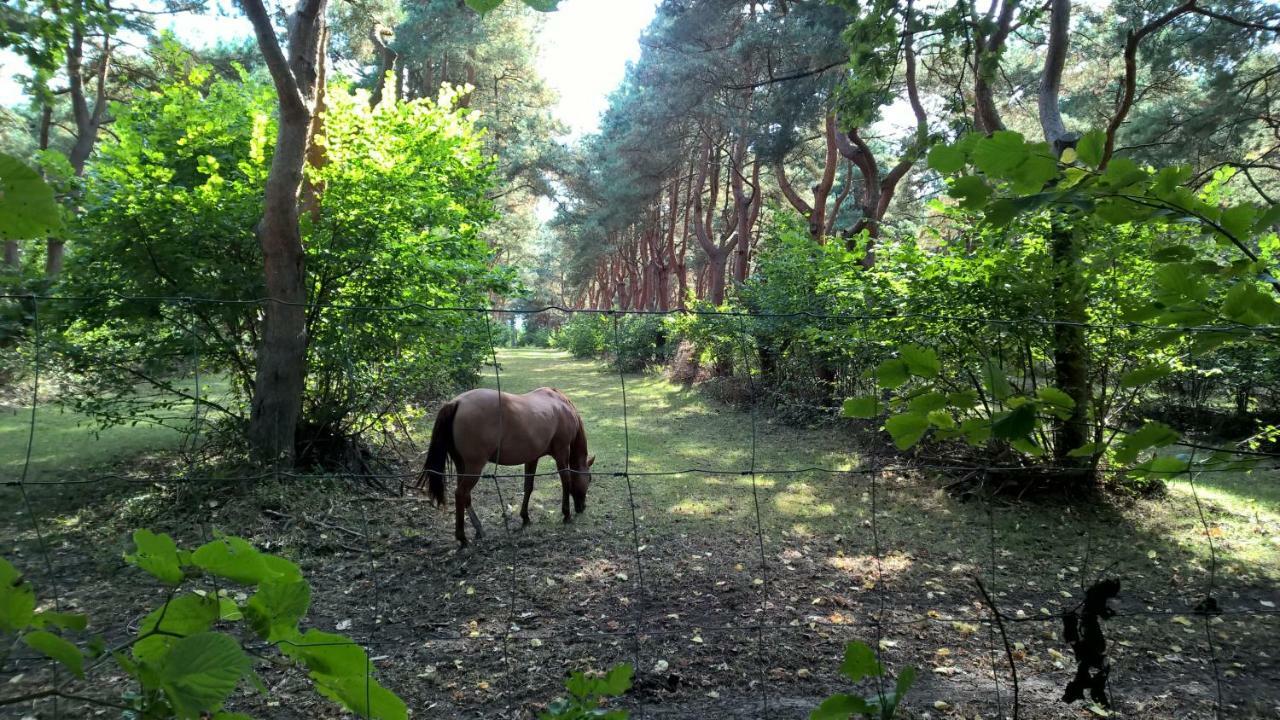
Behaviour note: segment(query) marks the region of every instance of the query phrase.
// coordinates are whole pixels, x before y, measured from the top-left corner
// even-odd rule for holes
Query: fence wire
[[[782,636],[813,630],[841,634],[845,640],[861,640],[869,633],[873,652],[882,665],[902,668],[905,662],[889,660],[885,651],[893,646],[886,631],[907,632],[969,623],[986,627],[990,699],[998,717],[1025,717],[1019,670],[1021,644],[1012,639],[1010,629],[1033,623],[1057,630],[1061,646],[1070,647],[1079,662],[1076,680],[1094,682],[1106,693],[1113,666],[1104,649],[1090,645],[1102,627],[1120,618],[1176,618],[1190,613],[1202,619],[1214,718],[1222,718],[1227,707],[1221,658],[1213,627],[1227,617],[1260,620],[1276,617],[1275,603],[1258,608],[1240,601],[1227,605],[1234,592],[1220,585],[1218,546],[1196,483],[1202,474],[1238,471],[1232,468],[1195,468],[1195,453],[1214,448],[1187,442],[1192,458],[1185,473],[1209,561],[1206,580],[1197,597],[1174,594],[1172,602],[1161,608],[1148,603],[1141,609],[1112,609],[1098,592],[1114,568],[1102,568],[1090,584],[1090,565],[1098,551],[1089,532],[1084,532],[1084,558],[1078,571],[1080,590],[1061,604],[1064,612],[1029,615],[1003,607],[1001,597],[1016,589],[1016,578],[1002,579],[1001,547],[995,514],[1006,507],[990,496],[977,494],[983,505],[986,540],[986,581],[977,571],[970,576],[974,584],[967,613],[961,610],[916,612],[914,602],[893,608],[885,566],[887,555],[882,533],[885,480],[894,478],[892,489],[936,490],[932,479],[906,485],[901,478],[953,473],[982,477],[981,487],[989,474],[1023,471],[1020,465],[874,459],[858,467],[838,468],[816,466],[773,468],[758,465],[760,393],[755,381],[764,368],[753,368],[748,321],[763,319],[803,319],[849,323],[913,320],[1010,326],[1030,324],[1040,326],[1075,325],[1094,330],[1164,330],[1168,328],[1134,323],[1094,324],[1055,321],[1047,318],[990,318],[920,314],[861,315],[813,312],[775,313],[693,310],[614,310],[578,309],[549,305],[535,308],[437,307],[413,303],[381,306],[323,306],[330,309],[368,313],[454,313],[483,318],[499,406],[498,443],[492,470],[483,475],[492,482],[499,504],[508,561],[505,595],[501,632],[428,632],[409,621],[399,626],[391,622],[395,600],[389,598],[374,543],[377,536],[369,516],[370,507],[425,504],[427,499],[404,492],[417,471],[347,474],[354,479],[391,482],[400,492],[368,492],[354,499],[361,533],[321,522],[320,527],[335,527],[365,541],[361,551],[368,575],[369,595],[353,598],[352,603],[368,602],[375,619],[353,634],[353,643],[369,649],[406,650],[403,632],[411,634],[413,644],[498,643],[507,702],[501,714],[526,717],[528,700],[520,673],[533,674],[533,667],[520,668],[521,657],[513,650],[519,644],[585,645],[600,649],[625,641],[637,676],[638,702],[627,702],[637,719],[662,706],[662,695],[652,688],[663,684],[660,667],[646,668],[645,643],[690,636],[722,637],[732,653],[733,636],[745,634],[754,638],[754,677],[746,687],[757,687],[758,701],[754,715],[734,713],[735,717],[781,718],[790,710],[770,679],[770,644]],[[562,472],[503,473],[500,468],[504,435],[502,366],[494,331],[495,316],[552,313],[591,314],[609,317],[619,394],[623,449],[620,472],[596,472],[597,477],[622,482],[628,522],[630,564],[636,580],[628,595],[625,623],[615,628],[574,628],[571,633],[531,631],[521,627],[520,543],[511,523],[505,484],[510,481],[563,476]],[[740,339],[741,363],[748,387],[749,461],[742,468],[730,470],[694,467],[658,470],[634,470],[632,461],[631,410],[628,398],[625,349],[618,322],[627,315],[671,316],[680,314],[722,319],[735,325]],[[672,627],[647,613],[667,609],[655,596],[653,573],[646,573],[645,549],[664,538],[654,537],[642,543],[641,519],[633,480],[680,483],[695,477],[740,477],[751,481],[749,541],[758,557],[759,574],[750,620],[733,623],[696,623]],[[770,621],[780,583],[786,582],[771,573],[768,547],[776,530],[763,521],[760,481],[765,478],[792,478],[810,476],[847,489],[850,482],[865,480],[868,515],[865,520],[872,564],[871,601],[864,617],[829,619],[809,615],[803,623]],[[219,484],[247,484],[269,479],[279,483],[305,482],[317,476],[274,467],[269,471],[229,476],[221,474],[201,475],[196,449],[205,422],[200,331],[194,323],[184,328],[191,337],[191,362],[194,378],[191,443],[183,474],[99,473],[90,476],[48,480],[31,478],[33,451],[37,443],[43,357],[40,305],[44,303],[150,302],[188,309],[200,305],[263,305],[264,299],[219,300],[185,297],[154,297],[111,295],[93,298],[0,295],[0,300],[31,302],[31,406],[21,474],[2,483],[16,488],[45,576],[38,589],[51,594],[55,609],[62,609],[65,588],[55,569],[43,517],[28,492],[42,486],[69,487],[113,482],[181,487]],[[51,682],[56,690],[9,698],[0,693],[0,711],[9,706],[55,718],[77,716],[76,702],[121,708],[110,699],[91,697],[86,690],[62,676],[54,663]],[[1184,329],[1186,333],[1280,334],[1280,327],[1204,326]],[[3,670],[23,671],[43,665],[45,659],[19,654],[5,658]],[[206,541],[214,538],[215,517],[202,510],[198,532]],[[365,707],[371,707],[372,679],[376,658],[366,655]],[[874,676],[874,693],[882,699],[891,696],[890,677]],[[475,551],[496,562],[504,547],[482,546]],[[1276,459],[1280,454],[1242,448],[1240,455]],[[1074,468],[1043,467],[1036,471],[1049,476],[1075,472]],[[858,527],[858,506],[850,501],[850,520]],[[215,597],[226,591],[211,577]],[[978,682],[974,693],[989,692]],[[1102,469],[1103,476],[1124,471]]]

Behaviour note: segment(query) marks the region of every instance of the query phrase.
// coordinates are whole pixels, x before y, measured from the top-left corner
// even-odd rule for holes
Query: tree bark
[[[264,212],[257,229],[263,255],[266,294],[261,345],[258,352],[248,438],[255,457],[279,466],[292,466],[296,430],[301,414],[305,378],[307,337],[306,314],[305,256],[299,224],[299,195],[307,154],[317,82],[320,71],[326,0],[301,0],[288,21],[288,59],[282,51],[262,0],[242,0],[242,6],[254,27],[258,44],[277,91],[279,107],[279,130],[264,193]]]

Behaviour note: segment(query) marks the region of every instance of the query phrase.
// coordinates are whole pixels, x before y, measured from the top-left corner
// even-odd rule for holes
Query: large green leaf
[[[933,349],[921,347],[913,344],[906,344],[899,348],[900,357],[905,362],[910,373],[916,376],[924,378],[935,378],[940,372],[940,362],[937,354]]]
[[[140,662],[157,667],[180,638],[208,631],[220,619],[235,619],[235,606],[231,601],[194,593],[189,593],[175,597],[143,618],[139,628],[140,640],[132,646],[132,655]]]
[[[848,720],[853,714],[868,716],[875,711],[862,697],[846,694],[834,694],[822,702],[819,707],[810,712],[809,720]]]
[[[132,555],[126,555],[124,559],[128,562],[151,574],[161,581],[171,585],[178,585],[184,578],[177,546],[168,534],[157,534],[145,529],[138,529],[132,534],[136,550]]]
[[[993,418],[992,429],[993,435],[998,438],[1009,440],[1028,437],[1035,426],[1035,405],[1031,403],[1026,403],[1007,412],[998,414]]]
[[[1134,462],[1141,451],[1151,448],[1166,446],[1178,441],[1180,437],[1179,433],[1163,423],[1152,421],[1148,421],[1138,430],[1124,437],[1117,446],[1116,455],[1118,462],[1125,464]]]
[[[1093,130],[1084,134],[1076,145],[1076,153],[1081,162],[1091,167],[1097,167],[1101,162],[1105,145],[1106,135],[1102,130]]]
[[[261,553],[248,542],[238,537],[226,536],[207,543],[196,550],[192,555],[193,563],[209,572],[240,583],[255,585],[268,580],[279,581],[295,581],[301,579],[301,573],[295,565],[287,560],[274,556]]]
[[[909,412],[889,417],[885,422],[885,428],[893,439],[896,446],[901,450],[906,450],[918,443],[924,437],[930,426],[929,416],[919,413]]]
[[[370,720],[406,720],[408,713],[407,706],[396,694],[386,689],[374,678],[365,675],[336,677],[313,673],[311,675],[317,691],[358,716]]]
[[[196,718],[219,709],[244,676],[251,671],[252,662],[235,639],[223,633],[207,632],[180,639],[174,645],[158,674],[159,684],[179,718]]]
[[[864,643],[854,641],[846,645],[843,661],[840,667],[840,672],[852,682],[856,683],[867,677],[873,677],[882,675],[883,669],[876,657],[874,651]]]
[[[874,395],[863,396],[845,399],[842,406],[842,417],[868,419],[876,417],[879,413],[879,398]]]
[[[1029,151],[1022,134],[1012,131],[1001,130],[977,141],[973,153],[973,161],[976,168],[989,175],[1003,178],[1029,158]]]
[[[252,628],[266,641],[274,643],[283,639],[295,637],[298,633],[297,626],[309,609],[311,586],[305,581],[280,582],[268,581],[259,585],[258,591],[250,598],[244,610]]]
[[[62,226],[59,209],[53,190],[36,171],[11,155],[0,153],[0,239],[26,239],[43,237],[59,230]]]
[[[30,626],[35,614],[36,600],[34,590],[17,569],[5,559],[0,558],[0,630],[7,632],[19,632]]]
[[[966,160],[965,152],[960,148],[953,145],[938,144],[931,148],[927,157],[927,163],[930,168],[942,174],[950,174],[960,171],[964,167]]]
[[[502,4],[503,0],[466,0],[467,5],[477,12],[484,14],[490,12],[498,7]]]
[[[875,373],[879,386],[886,389],[895,389],[906,383],[910,376],[909,366],[905,360],[899,358],[884,361],[876,367]]]
[[[22,639],[27,646],[56,661],[65,667],[78,677],[84,678],[84,655],[76,645],[48,631],[39,630],[25,634]]]
[[[1165,364],[1153,364],[1137,368],[1125,374],[1120,378],[1119,386],[1126,389],[1140,387],[1165,377],[1172,373],[1172,368]]]
[[[959,199],[961,208],[973,210],[981,208],[992,194],[992,188],[978,176],[966,175],[957,178],[952,182],[947,195]]]

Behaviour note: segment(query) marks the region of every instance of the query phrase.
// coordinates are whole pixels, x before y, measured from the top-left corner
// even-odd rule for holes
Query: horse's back
[[[562,441],[565,434],[575,432],[578,421],[576,411],[563,393],[551,388],[540,388],[525,394],[499,393],[495,389],[481,388],[464,392],[456,397],[455,434],[460,452],[476,460],[489,459],[501,448],[502,464],[522,464],[551,451],[552,445]]]

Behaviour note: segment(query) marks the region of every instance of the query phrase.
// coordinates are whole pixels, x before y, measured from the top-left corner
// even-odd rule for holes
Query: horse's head
[[[595,460],[595,455],[591,455],[573,459],[571,493],[573,498],[576,514],[584,511],[585,507],[587,491],[592,479],[590,469]]]

